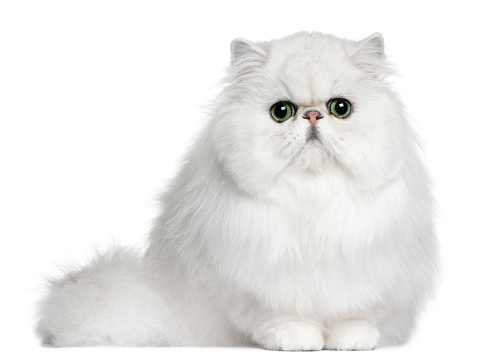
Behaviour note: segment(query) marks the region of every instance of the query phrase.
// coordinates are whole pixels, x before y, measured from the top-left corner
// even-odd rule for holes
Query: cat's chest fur
[[[317,311],[326,318],[332,315],[339,315],[340,311],[355,311],[376,305],[383,295],[389,294],[389,282],[399,275],[396,268],[387,266],[395,263],[395,252],[385,249],[381,250],[377,245],[389,235],[392,240],[398,233],[394,228],[398,225],[390,219],[399,204],[390,199],[392,194],[389,189],[375,195],[350,191],[346,188],[318,180],[296,180],[289,186],[275,188],[276,196],[271,200],[264,201],[249,197],[229,197],[224,200],[223,214],[216,229],[222,238],[205,244],[211,264],[224,281],[233,284],[232,289],[246,291],[280,310],[294,310],[312,314]]]

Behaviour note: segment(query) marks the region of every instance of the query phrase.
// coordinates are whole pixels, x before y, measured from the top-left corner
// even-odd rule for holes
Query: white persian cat
[[[432,293],[437,279],[438,250],[433,225],[433,202],[428,174],[421,158],[418,141],[404,113],[403,106],[385,79],[391,72],[385,60],[382,35],[375,34],[359,42],[346,40],[330,35],[302,32],[278,40],[256,43],[236,38],[231,45],[232,62],[223,91],[216,100],[212,118],[186,155],[183,166],[162,197],[162,210],[150,234],[148,250],[140,255],[129,249],[116,249],[95,259],[86,267],[69,272],[63,278],[51,281],[48,293],[39,306],[37,332],[45,344],[60,346],[95,345],[258,345],[269,350],[369,350],[381,345],[401,343],[409,337],[418,314]]]

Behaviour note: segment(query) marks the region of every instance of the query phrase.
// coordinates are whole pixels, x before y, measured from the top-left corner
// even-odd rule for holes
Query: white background
[[[127,245],[142,246],[155,212],[155,198],[175,171],[181,155],[206,119],[203,109],[212,99],[229,61],[229,45],[233,38],[242,37],[255,41],[276,38],[301,30],[319,31],[353,39],[361,39],[379,30],[384,36],[387,54],[404,76],[393,80],[426,143],[427,162],[434,177],[436,195],[441,208],[438,228],[443,258],[442,285],[436,299],[422,319],[414,338],[405,346],[359,354],[402,356],[423,356],[448,352],[472,357],[480,346],[481,325],[482,177],[480,169],[482,146],[480,23],[476,2],[458,1],[449,6],[443,1],[247,1],[85,1],[4,1],[0,3],[0,261],[1,268],[0,353],[12,349],[30,356],[137,356],[279,354],[255,349],[185,348],[112,348],[108,347],[53,349],[42,347],[33,334],[34,304],[39,298],[44,277],[59,273],[56,263],[85,262],[96,248],[106,247],[112,240]],[[322,352],[312,354],[337,355],[348,353]]]

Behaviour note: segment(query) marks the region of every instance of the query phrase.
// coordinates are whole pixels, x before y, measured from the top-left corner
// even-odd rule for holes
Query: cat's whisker
[[[272,139],[273,138],[277,137],[281,137],[286,138],[286,134],[284,133],[280,133],[282,134],[274,134],[268,137],[267,140],[268,141]]]

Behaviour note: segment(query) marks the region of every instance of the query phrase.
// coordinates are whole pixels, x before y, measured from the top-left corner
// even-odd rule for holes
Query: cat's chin
[[[308,148],[319,148],[323,149],[324,147],[321,141],[318,137],[312,137],[306,141],[305,149]]]
[[[305,145],[293,161],[293,165],[295,168],[297,170],[314,173],[321,173],[325,169],[328,164],[332,163],[332,158],[326,147],[322,143],[318,138],[311,138],[313,139],[308,139]]]

